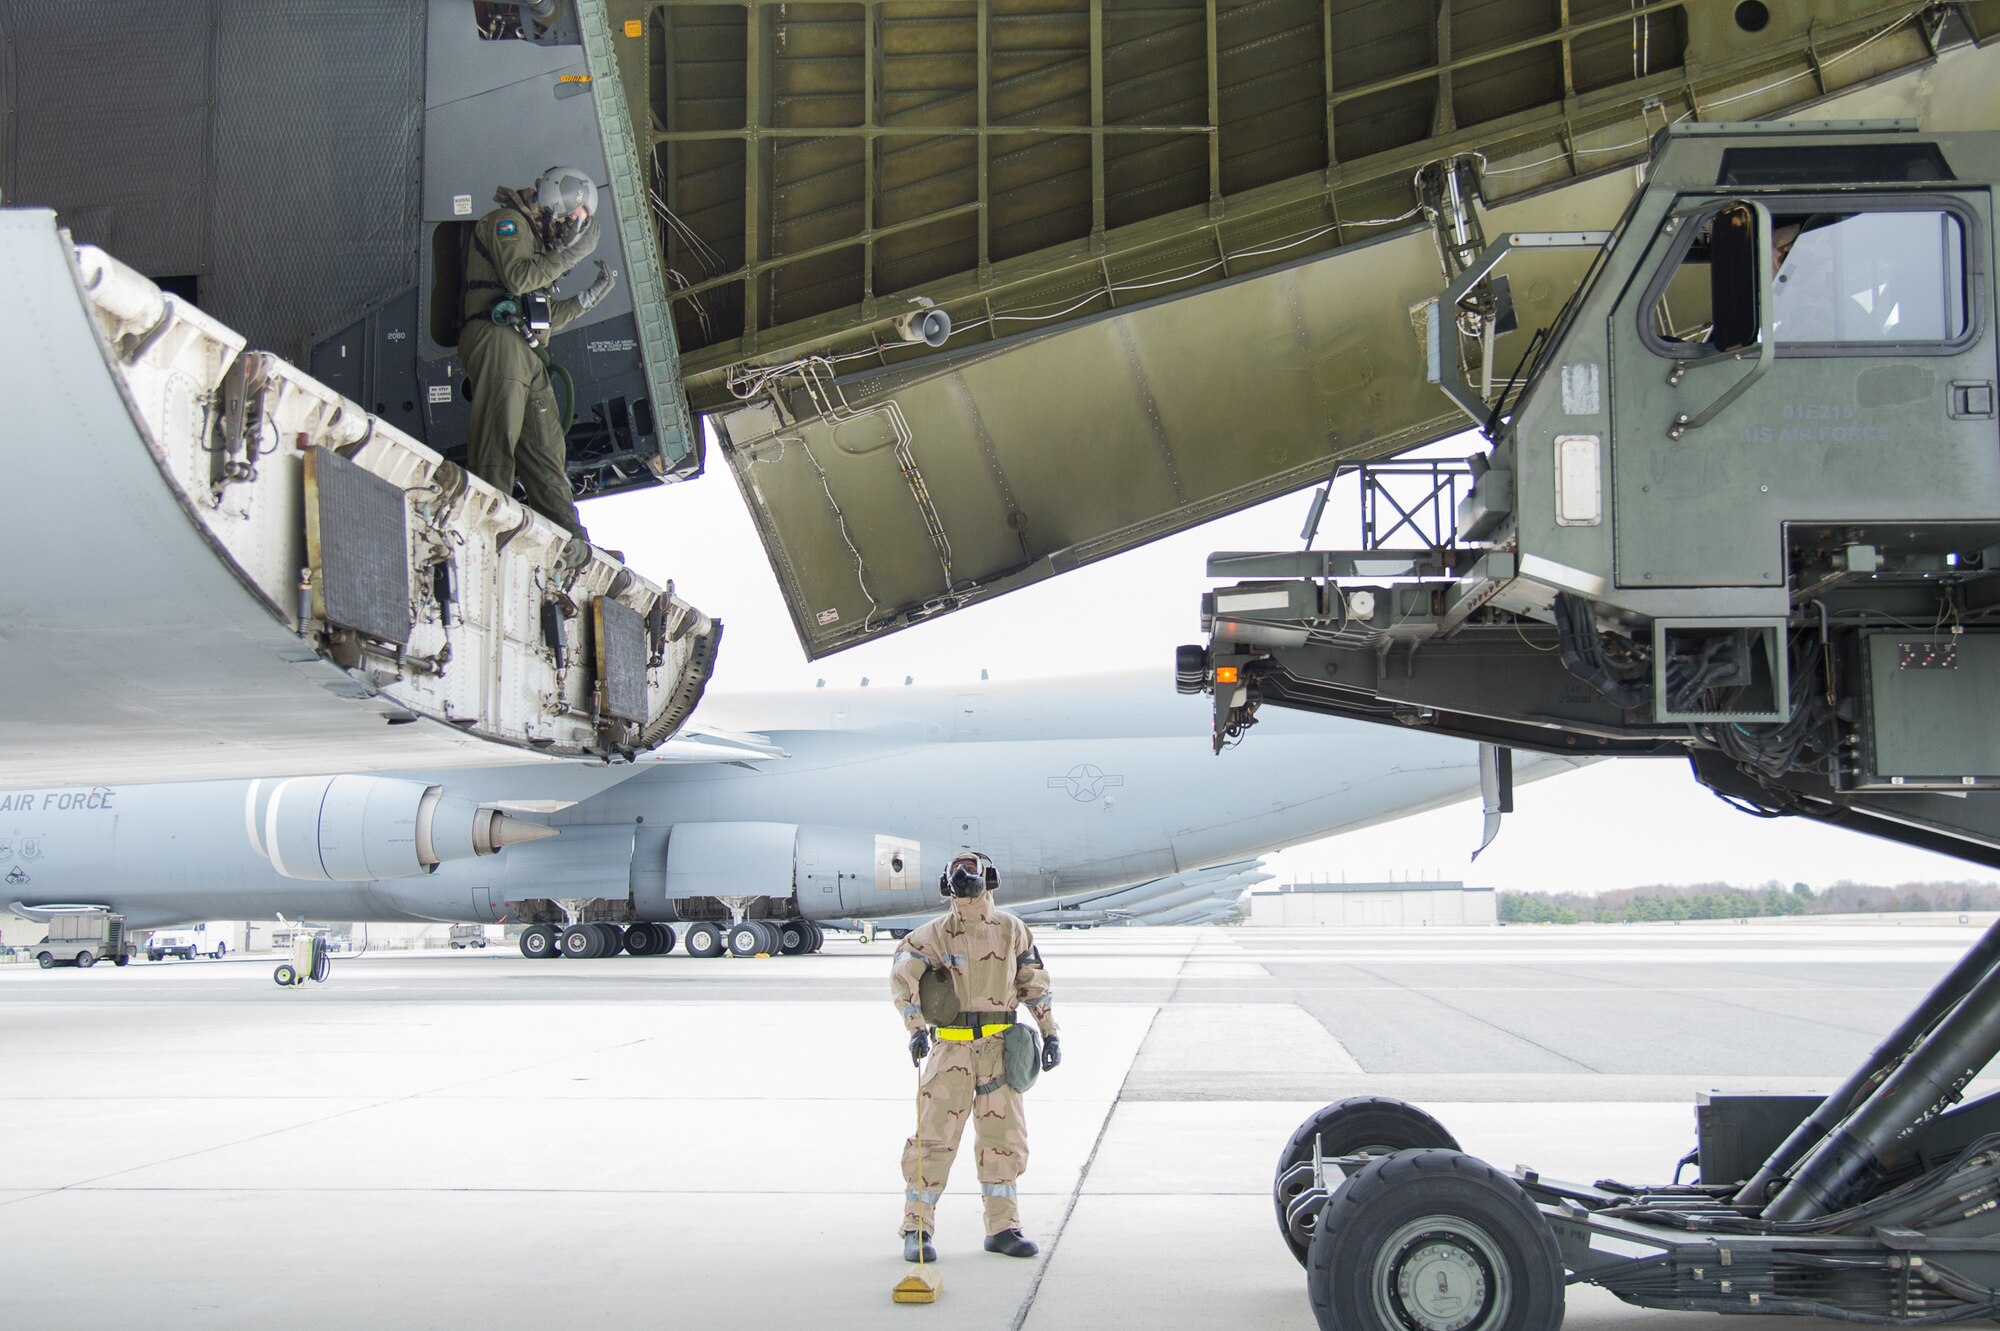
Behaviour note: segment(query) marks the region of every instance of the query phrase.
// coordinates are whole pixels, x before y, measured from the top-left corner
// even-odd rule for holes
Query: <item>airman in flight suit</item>
[[[595,250],[598,240],[596,184],[578,168],[552,167],[529,190],[499,189],[495,208],[476,223],[467,257],[459,352],[472,390],[467,469],[510,496],[518,475],[528,505],[587,541],[566,471],[566,442],[547,366],[546,339],[603,300],[615,286],[615,275],[599,261],[597,278],[581,295],[548,301],[549,287]],[[530,298],[548,300],[546,328],[533,328]]]
[[[907,1194],[902,1223],[905,1259],[933,1261],[934,1212],[968,1119],[973,1127],[984,1207],[987,1251],[1018,1257],[1034,1256],[1038,1247],[1021,1233],[1015,1183],[1027,1166],[1028,1153],[1022,1096],[1008,1083],[1003,1057],[1004,1036],[1024,1006],[1042,1035],[1041,1070],[1054,1069],[1061,1057],[1048,977],[1026,923],[992,905],[991,892],[998,887],[998,873],[985,855],[970,852],[954,858],[939,885],[952,902],[949,912],[906,935],[893,959],[891,992],[909,1034],[911,1058],[922,1068],[918,1134],[906,1140],[902,1162]],[[920,999],[920,981],[927,971],[948,975],[961,1013],[954,1023],[938,1026],[935,1048]]]

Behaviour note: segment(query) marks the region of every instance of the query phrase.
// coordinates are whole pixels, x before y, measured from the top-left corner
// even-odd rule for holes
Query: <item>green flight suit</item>
[[[510,496],[518,475],[528,506],[587,540],[566,472],[566,445],[558,406],[542,354],[512,327],[493,323],[489,312],[503,296],[521,297],[552,285],[588,252],[539,251],[532,221],[516,208],[502,206],[488,213],[476,225],[465,268],[464,324],[457,348],[472,390],[467,469]],[[569,297],[551,302],[551,334],[582,314],[580,299]]]

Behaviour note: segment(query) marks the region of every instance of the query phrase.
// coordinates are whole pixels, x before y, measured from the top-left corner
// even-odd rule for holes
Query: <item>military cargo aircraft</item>
[[[1103,908],[1184,913],[1254,867],[1242,861],[1289,845],[1472,796],[1481,788],[1474,745],[1304,715],[1273,719],[1257,762],[1216,766],[1198,725],[1205,706],[1143,673],[1024,683],[812,690],[798,695],[708,699],[702,729],[624,766],[563,764],[447,772],[18,791],[0,797],[0,897],[31,918],[62,908],[110,908],[141,929],[206,918],[307,917],[323,921],[527,922],[521,946],[529,956],[664,952],[680,941],[696,956],[812,951],[823,935],[817,921],[900,917],[933,909],[937,871],[960,846],[982,847],[1002,866],[1004,903],[1067,901],[1152,883],[1075,921],[1108,922]],[[1563,759],[1542,759],[1528,775],[1564,770]]]

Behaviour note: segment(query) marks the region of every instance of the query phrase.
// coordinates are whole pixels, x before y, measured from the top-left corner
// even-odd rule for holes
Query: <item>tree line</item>
[[[1550,893],[1502,891],[1497,908],[1502,923],[1627,923],[1822,915],[1942,911],[1955,912],[2000,910],[2000,885],[1975,882],[1925,882],[1889,886],[1842,881],[1816,889],[1802,882],[1785,886],[1774,879],[1752,889],[1721,883],[1646,886],[1589,893],[1571,891]]]

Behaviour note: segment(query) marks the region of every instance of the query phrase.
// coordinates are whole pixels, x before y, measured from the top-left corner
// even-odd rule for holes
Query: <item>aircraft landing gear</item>
[[[558,936],[555,927],[546,924],[529,926],[519,935],[519,946],[523,955],[530,959],[546,959],[560,955],[558,948]]]
[[[636,956],[664,955],[672,951],[677,939],[672,928],[662,923],[641,922],[631,925],[626,930],[624,944],[625,950]]]

